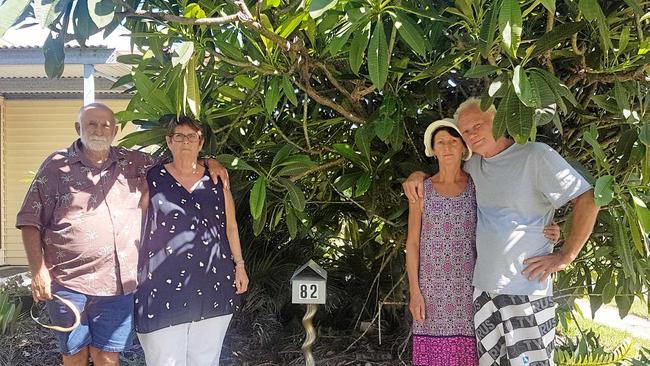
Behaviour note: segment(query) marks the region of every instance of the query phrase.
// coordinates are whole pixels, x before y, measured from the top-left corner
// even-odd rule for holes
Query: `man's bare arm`
[[[573,205],[572,222],[569,234],[563,246],[558,252],[548,255],[529,258],[524,261],[524,264],[529,265],[521,272],[531,280],[539,277],[541,281],[545,281],[551,273],[563,270],[577,257],[580,251],[592,233],[599,209],[594,200],[594,194],[593,190],[589,190],[573,200]]]
[[[22,238],[32,276],[32,294],[35,301],[47,300],[51,299],[51,278],[48,270],[45,264],[42,245],[41,234],[38,228],[34,226],[22,226],[21,229]]]

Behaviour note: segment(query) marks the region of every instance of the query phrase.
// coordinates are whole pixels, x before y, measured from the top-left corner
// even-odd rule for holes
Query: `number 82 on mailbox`
[[[314,280],[294,280],[292,283],[292,303],[302,303],[325,304],[325,296],[324,281]]]

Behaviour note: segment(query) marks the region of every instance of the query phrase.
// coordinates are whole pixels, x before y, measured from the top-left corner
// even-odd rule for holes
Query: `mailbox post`
[[[291,278],[292,296],[292,303],[297,304],[306,304],[306,312],[303,318],[302,322],[306,332],[306,337],[302,347],[305,358],[305,362],[306,366],[314,366],[315,362],[311,348],[316,338],[316,332],[313,326],[312,320],[317,310],[318,304],[325,304],[326,300],[326,290],[327,272],[311,259],[310,261],[296,270]]]

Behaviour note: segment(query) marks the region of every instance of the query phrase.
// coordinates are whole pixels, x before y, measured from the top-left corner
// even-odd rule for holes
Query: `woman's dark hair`
[[[178,126],[184,125],[189,127],[195,131],[203,138],[203,129],[201,124],[199,121],[187,116],[182,115],[178,117],[174,115],[169,114],[164,116],[160,118],[159,122],[164,125],[167,124],[167,135],[172,135]]]
[[[435,137],[439,132],[444,131],[448,132],[452,137],[459,138],[465,147],[467,147],[459,132],[455,129],[451,127],[446,126],[442,126],[442,127],[437,128],[433,133],[431,137],[431,147],[433,148],[435,144]]]

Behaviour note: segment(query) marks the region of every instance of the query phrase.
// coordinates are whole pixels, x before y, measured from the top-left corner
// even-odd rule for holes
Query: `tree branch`
[[[237,13],[220,17],[192,18],[188,18],[176,15],[157,12],[138,10],[132,8],[122,0],[116,0],[116,3],[125,7],[126,11],[117,13],[121,17],[140,17],[163,21],[189,25],[204,25],[208,26],[230,24],[239,21],[244,26],[275,43],[279,47],[285,51],[306,54],[305,50],[297,44],[293,43],[286,39],[265,28],[262,24],[255,20],[245,3],[241,0],[232,2],[240,9]]]
[[[122,0],[115,1],[124,7],[126,11],[118,14],[124,17],[141,17],[170,22],[191,25],[219,25],[228,24],[238,21],[247,28],[270,40],[283,50],[298,55],[296,63],[300,64],[307,60],[309,56],[303,44],[296,42],[292,42],[282,37],[267,29],[260,23],[254,19],[244,1],[238,0],[232,3],[241,9],[235,14],[214,18],[186,18],[181,16],[147,11],[136,10],[129,6]],[[312,98],[319,103],[336,111],[352,122],[359,123],[366,122],[363,118],[341,106],[333,101],[322,96],[309,85],[309,78],[305,78],[306,81],[304,85],[298,82],[295,83]],[[251,67],[255,65],[253,65],[230,59],[222,55],[218,55],[225,61],[236,66]],[[330,82],[340,90],[341,86],[334,78],[330,78]],[[267,69],[264,73],[269,74]]]
[[[335,88],[339,90],[344,96],[350,100],[350,101],[355,102],[352,98],[351,93],[340,84],[338,82],[327,67],[326,65],[318,61],[314,63],[317,68],[318,68],[324,72],[326,76]]]
[[[555,74],[554,68],[551,57],[551,50],[549,50],[544,53],[544,62],[548,70],[551,74]],[[554,26],[555,15],[554,12],[547,10],[547,14],[546,33],[547,33],[551,32]]]
[[[649,68],[650,65],[643,65],[634,70],[624,72],[608,74],[602,73],[597,73],[587,70],[580,70],[568,79],[565,84],[570,88],[582,80],[587,80],[589,84],[596,82],[603,83],[613,83],[617,81],[628,81],[632,80],[639,81],[644,81],[646,77],[645,74],[645,70]]]
[[[305,96],[303,99],[303,131],[308,150],[311,150],[311,145],[308,133],[307,121],[308,117],[308,98]]]
[[[225,62],[231,65],[253,70],[261,74],[266,75],[277,75],[281,73],[277,70],[266,69],[249,62],[239,61],[232,59],[226,56],[222,53],[215,50],[208,50],[209,53],[214,55],[217,59]]]
[[[293,81],[297,86],[306,93],[313,99],[320,104],[328,107],[338,112],[345,118],[352,122],[362,124],[366,122],[365,119],[348,110],[339,104],[318,94],[318,92],[311,87],[308,80],[304,85],[298,81]]]
[[[360,85],[354,89],[350,97],[355,101],[355,103],[367,95],[375,91],[376,90],[376,86],[372,85],[368,87],[365,87],[364,85]]]
[[[339,166],[347,161],[344,157],[339,159],[335,160],[325,164],[314,167],[300,174],[290,177],[289,179],[294,182],[299,180],[313,173],[327,170],[333,167]]]

